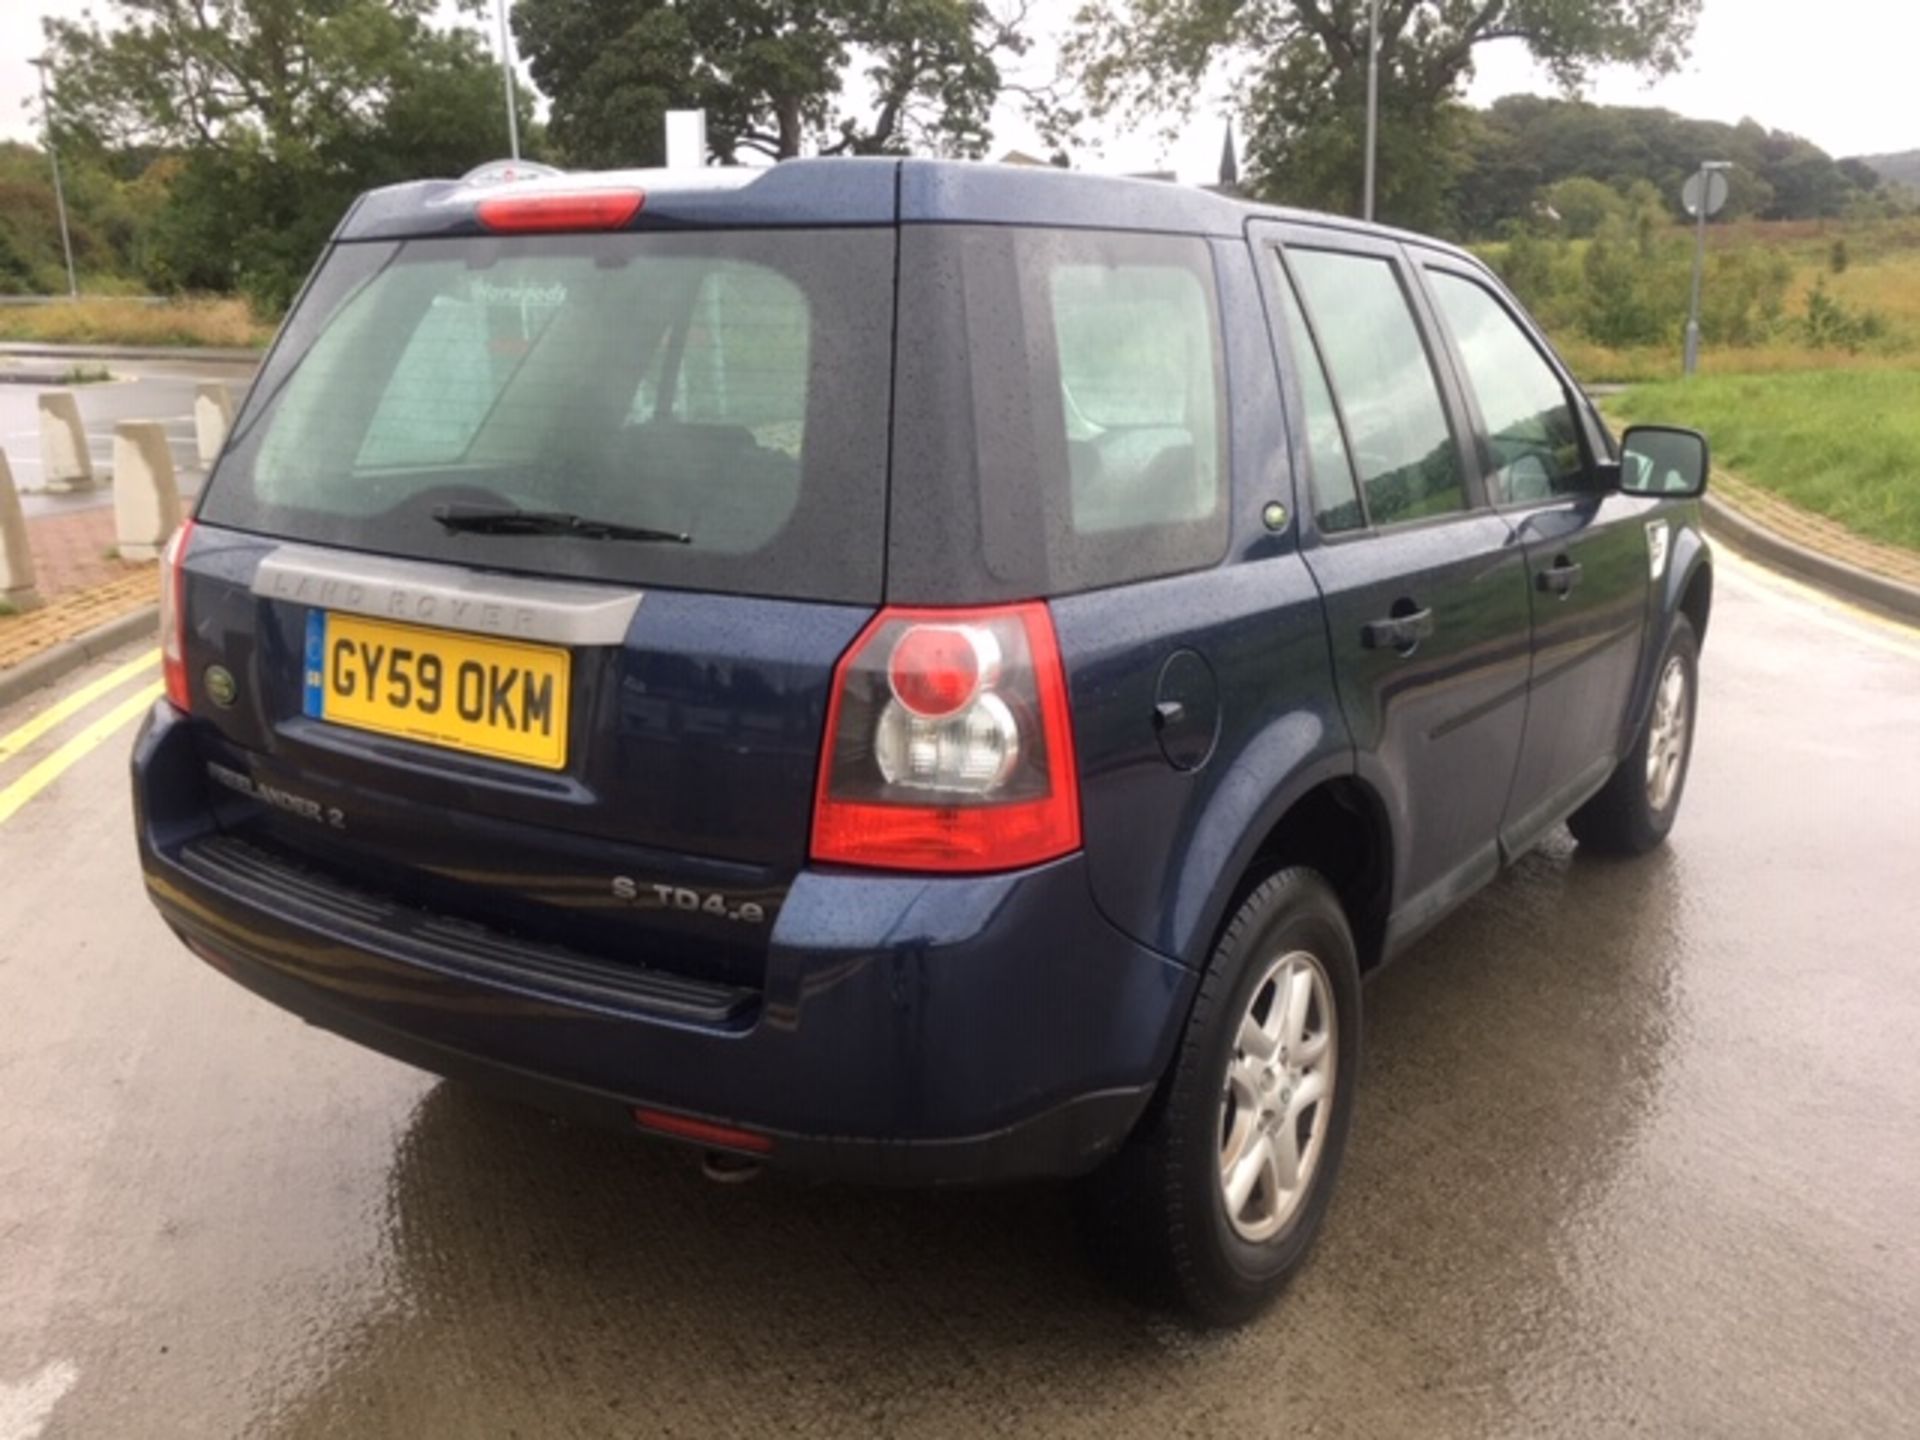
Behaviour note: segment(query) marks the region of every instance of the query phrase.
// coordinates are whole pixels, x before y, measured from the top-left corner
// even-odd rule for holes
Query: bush
[[[1799,335],[1804,342],[1816,348],[1836,348],[1856,353],[1869,343],[1883,339],[1888,331],[1881,315],[1865,307],[1850,308],[1828,293],[1823,276],[1816,281],[1808,296],[1806,313],[1798,322]]]
[[[1744,347],[1765,343],[1780,327],[1793,275],[1792,261],[1777,251],[1742,249],[1715,252],[1709,255],[1702,298],[1702,337],[1709,344]]]
[[[0,340],[59,343],[257,347],[271,339],[272,328],[257,321],[244,301],[226,297],[190,297],[159,304],[122,299],[85,298],[79,301],[26,307],[0,307]]]
[[[1546,330],[1566,339],[1579,338],[1607,351],[1678,344],[1688,311],[1693,249],[1690,232],[1667,225],[1646,195],[1631,210],[1609,215],[1589,240],[1544,235],[1532,227],[1517,228],[1493,258],[1498,271]],[[1719,346],[1751,346],[1765,343],[1781,330],[1794,272],[1791,260],[1776,250],[1745,246],[1709,253],[1700,317],[1704,340]]]

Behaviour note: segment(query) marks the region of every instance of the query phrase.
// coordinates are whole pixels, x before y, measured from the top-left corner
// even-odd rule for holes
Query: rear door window
[[[883,582],[894,234],[891,230],[458,238],[339,245],[326,263],[249,398],[202,512],[210,522],[344,547],[519,570],[799,598],[876,601]],[[686,545],[563,537],[448,534],[434,517],[449,507],[503,507],[564,513],[691,537]]]
[[[1301,386],[1317,522],[1322,533],[1333,533],[1362,527],[1367,522],[1358,497],[1350,453],[1318,350],[1290,279],[1282,271],[1278,278],[1293,369]]]
[[[1320,344],[1346,426],[1369,517],[1376,526],[1427,519],[1466,509],[1467,500],[1460,457],[1436,376],[1395,265],[1382,257],[1297,247],[1287,253]]]

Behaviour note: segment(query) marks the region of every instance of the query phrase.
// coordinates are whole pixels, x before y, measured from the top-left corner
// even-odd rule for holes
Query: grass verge
[[[112,344],[156,346],[264,347],[272,337],[273,327],[257,321],[244,301],[234,297],[194,297],[154,304],[119,298],[99,297],[41,305],[0,307],[0,341],[58,344]]]
[[[1608,410],[1623,421],[1685,424],[1709,434],[1715,459],[1749,481],[1806,510],[1827,517],[1871,539],[1920,551],[1920,369],[1855,369],[1762,375],[1700,376],[1692,380],[1638,385],[1608,402]]]

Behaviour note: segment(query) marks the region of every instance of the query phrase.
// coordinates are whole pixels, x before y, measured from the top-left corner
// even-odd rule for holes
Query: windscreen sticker
[[[545,283],[521,282],[504,284],[490,279],[476,278],[469,283],[469,298],[479,304],[497,306],[515,305],[554,308],[565,303],[568,293],[566,285],[558,281]]]
[[[303,714],[313,718],[323,718],[323,673],[326,629],[325,612],[318,610],[309,610],[307,616],[304,663],[304,683]]]

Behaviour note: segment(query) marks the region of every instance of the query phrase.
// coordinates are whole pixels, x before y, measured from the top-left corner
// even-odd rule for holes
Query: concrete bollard
[[[113,451],[114,503],[119,554],[123,559],[141,561],[156,559],[183,515],[167,434],[159,421],[125,421],[116,426]]]
[[[208,381],[197,384],[193,411],[198,455],[202,468],[211,467],[217,457],[231,426],[233,415],[233,402],[229,388],[224,382]]]
[[[50,390],[39,394],[38,411],[42,458],[42,480],[46,489],[53,492],[85,491],[93,486],[95,477],[86,435],[74,394],[65,390]]]
[[[43,602],[37,590],[25,521],[4,451],[0,451],[0,603],[16,612],[39,608]]]

